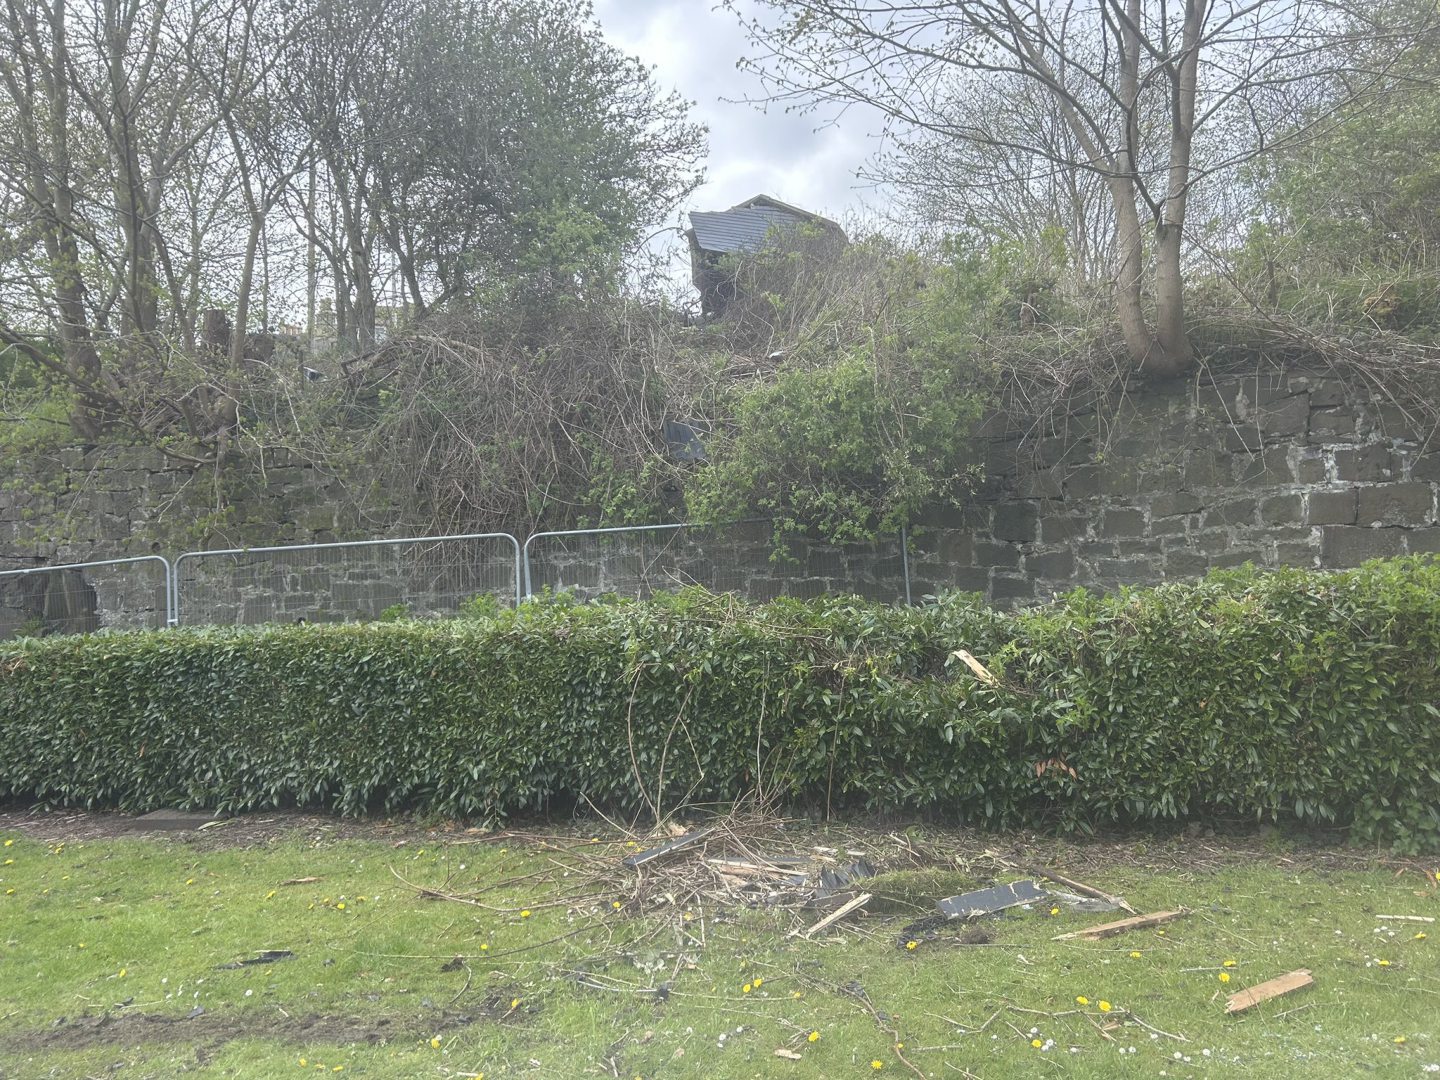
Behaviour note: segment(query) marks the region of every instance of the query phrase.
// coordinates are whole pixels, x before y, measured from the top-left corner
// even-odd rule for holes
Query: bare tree
[[[1129,354],[1141,371],[1159,375],[1183,373],[1194,361],[1186,330],[1182,257],[1188,205],[1195,186],[1306,134],[1339,108],[1362,99],[1382,82],[1392,64],[1429,33],[1435,18],[1390,20],[1390,7],[1354,0],[756,0],[774,18],[741,17],[760,53],[745,64],[767,80],[774,99],[869,104],[904,128],[1096,176],[1109,194],[1114,226],[1114,292],[1119,325]],[[971,102],[1018,79],[1049,96],[1069,132],[1065,140],[1039,139],[1022,127],[997,129],[984,114],[950,109],[957,89]],[[1363,51],[1348,46],[1359,39],[1376,46]]]

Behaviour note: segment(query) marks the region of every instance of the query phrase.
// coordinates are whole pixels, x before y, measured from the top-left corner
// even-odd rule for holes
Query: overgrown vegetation
[[[689,591],[646,604],[574,605],[563,600],[467,621],[146,633],[13,643],[0,652],[0,794],[127,809],[176,804],[234,809],[302,803],[349,813],[398,807],[487,818],[578,801],[658,815],[680,801],[733,799],[749,790],[817,807],[907,808],[992,827],[1026,825],[1085,830],[1103,823],[1234,817],[1350,827],[1353,837],[1424,850],[1439,845],[1440,676],[1430,659],[1440,647],[1440,561],[1410,558],[1340,573],[1239,571],[1107,598],[1077,592],[1047,608],[1005,615],[960,595],[912,610],[830,600],[749,608],[730,598]],[[989,663],[1000,681],[993,687],[949,663],[960,646]]]

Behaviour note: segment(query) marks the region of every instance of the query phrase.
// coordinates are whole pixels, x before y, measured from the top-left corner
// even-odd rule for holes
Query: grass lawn
[[[633,841],[610,832],[549,838],[324,823],[324,819],[272,816],[273,824],[141,837],[106,836],[105,815],[32,816],[22,811],[0,814],[0,1078],[185,1075],[264,1078],[337,1073],[368,1077],[965,1077],[1413,1076],[1440,1072],[1440,924],[1378,921],[1377,914],[1440,915],[1433,865],[1274,839],[1134,839],[1085,844],[957,832],[796,826],[771,834],[767,852],[822,846],[869,855],[886,872],[866,884],[876,909],[808,940],[788,935],[818,918],[811,910],[748,906],[685,895],[695,878],[660,868],[640,881],[617,865]],[[999,873],[981,851],[1024,849],[1027,855],[1128,899],[1141,912],[1186,906],[1192,914],[1165,926],[1094,942],[1051,940],[1058,934],[1121,917],[1040,905],[980,921],[982,940],[962,944],[960,925],[902,934],[939,894],[1023,876]],[[1232,1018],[1223,1012],[1226,994],[1298,968],[1311,968],[1317,985]],[[292,953],[271,963],[240,965],[266,949]]]

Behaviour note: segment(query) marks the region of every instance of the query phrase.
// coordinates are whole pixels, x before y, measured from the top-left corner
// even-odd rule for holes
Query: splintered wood
[[[1052,940],[1097,940],[1117,935],[1131,930],[1147,928],[1165,923],[1182,917],[1188,913],[1187,909],[1182,908],[1172,911],[1166,911],[1129,918],[1057,936]]]
[[[964,649],[959,649],[951,654],[965,664],[984,685],[993,687],[998,685],[998,679],[979,661],[974,656]]]
[[[1309,969],[1300,969],[1256,985],[1231,995],[1227,1000],[1226,1013],[1231,1014],[1242,1012],[1268,1000],[1288,994],[1313,984],[1314,980]]]
[[[801,936],[807,939],[838,921],[855,910],[872,900],[872,894],[862,893],[846,903],[808,929],[792,931],[791,936]]]

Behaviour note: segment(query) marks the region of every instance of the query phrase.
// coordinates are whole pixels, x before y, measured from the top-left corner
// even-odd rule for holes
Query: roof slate
[[[764,247],[771,229],[792,230],[802,224],[804,219],[792,213],[766,208],[755,207],[716,212],[691,212],[689,216],[698,246],[705,251],[719,253],[760,250]]]

